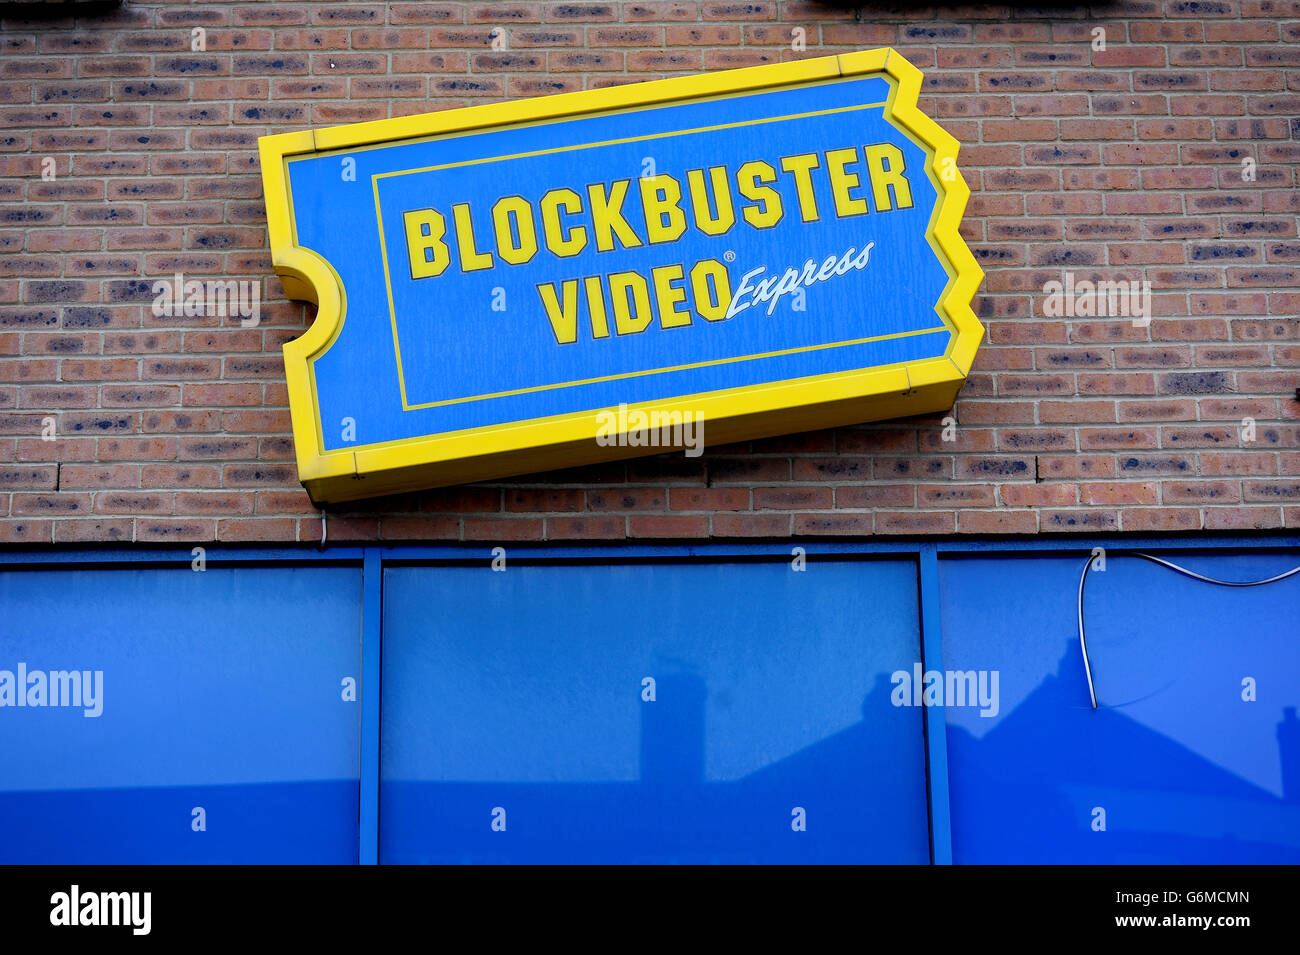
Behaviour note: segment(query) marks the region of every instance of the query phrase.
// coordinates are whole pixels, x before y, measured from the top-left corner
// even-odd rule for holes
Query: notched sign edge
[[[752,386],[630,406],[629,411],[668,412],[688,402],[706,424],[711,445],[940,411],[950,408],[970,371],[984,332],[970,305],[984,275],[958,231],[970,193],[957,165],[958,141],[918,108],[922,73],[898,52],[885,48],[825,57],[340,126],[264,136],[258,141],[272,263],[289,298],[315,303],[318,315],[302,335],[282,346],[299,478],[316,504],[329,503],[642,456],[645,448],[597,445],[598,410],[325,452],[310,363],[336,340],[346,309],[345,293],[332,266],[313,251],[294,245],[286,162],[291,157],[380,143],[562,119],[615,110],[645,107],[877,73],[893,80],[883,117],[915,140],[931,158],[925,170],[938,196],[926,236],[950,277],[936,308],[956,332],[945,356],[910,363]]]

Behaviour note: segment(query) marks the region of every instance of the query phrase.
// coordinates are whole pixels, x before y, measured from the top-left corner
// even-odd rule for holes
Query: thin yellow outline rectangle
[[[597,142],[585,143],[519,153],[375,174],[371,176],[387,296],[403,411],[410,411],[577,386],[758,359],[834,347],[844,347],[952,328],[946,324],[936,328],[748,355],[736,356],[684,365],[634,371],[615,375],[535,386],[493,393],[411,404],[407,395],[399,334],[391,286],[391,278],[378,191],[378,180],[387,178],[587,149],[708,132],[886,107],[888,101],[866,104],[767,118],[750,122],[739,122]],[[659,104],[645,109],[667,108],[666,104]],[[826,83],[845,82],[841,78]]]

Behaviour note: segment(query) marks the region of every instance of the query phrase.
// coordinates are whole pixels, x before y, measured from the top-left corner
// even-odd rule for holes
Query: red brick
[[[536,541],[542,539],[544,522],[541,518],[503,518],[465,517],[464,522],[463,539],[469,541],[487,541],[496,543],[510,541]]]
[[[296,522],[288,518],[237,518],[217,521],[216,539],[225,542],[258,541],[278,541],[294,539],[296,534]]]
[[[1110,482],[1106,483],[1086,483],[1081,485],[1079,489],[1080,502],[1089,505],[1114,505],[1126,507],[1157,504],[1159,497],[1158,485],[1154,482]]]
[[[1093,533],[1118,530],[1118,510],[1095,508],[1086,510],[1043,510],[1039,516],[1040,532],[1063,533]]]
[[[505,507],[507,511],[540,511],[544,512],[563,511],[581,511],[584,507],[584,492],[580,490],[554,489],[521,489],[508,491],[505,495]]]
[[[1038,520],[1036,512],[1023,510],[1016,511],[1001,509],[994,511],[962,511],[958,513],[958,531],[964,534],[986,535],[1005,534],[1033,534],[1037,532]]]
[[[1168,480],[1161,483],[1162,502],[1167,504],[1190,503],[1238,503],[1241,498],[1241,488],[1237,482],[1220,480],[1192,481],[1176,481]]]
[[[1126,507],[1121,512],[1121,530],[1147,532],[1184,532],[1197,531],[1202,528],[1202,513],[1199,509],[1191,507],[1181,508],[1168,507],[1160,508]]]
[[[1034,484],[1003,484],[998,488],[1002,503],[1008,507],[1064,507],[1078,503],[1078,486],[1073,484],[1055,483]]]
[[[48,520],[18,519],[0,519],[0,542],[14,544],[39,543],[50,543],[54,538],[54,525],[59,522]]]
[[[786,537],[790,535],[792,520],[791,515],[775,513],[719,513],[713,517],[713,536],[721,538],[746,537]]]
[[[661,511],[666,509],[667,499],[665,490],[657,488],[600,488],[587,491],[588,510],[593,512],[646,510]]]
[[[707,537],[709,533],[709,517],[705,515],[675,516],[663,516],[638,514],[629,516],[628,520],[630,536],[634,538],[655,538],[670,539]]]
[[[956,513],[949,511],[903,511],[901,512],[877,512],[875,526],[877,534],[916,535],[944,534],[956,532]]]
[[[832,504],[832,491],[829,487],[787,486],[785,487],[755,487],[753,493],[755,510],[803,510],[829,508]]]
[[[627,534],[626,519],[620,516],[596,516],[584,515],[573,517],[547,517],[546,522],[546,536],[548,540],[595,540],[600,539],[615,540],[624,538]]]
[[[914,506],[917,499],[917,490],[914,486],[905,484],[892,485],[857,485],[841,487],[835,490],[835,506],[839,508],[869,508]]]
[[[453,516],[419,516],[391,517],[385,516],[380,522],[380,537],[385,540],[417,541],[422,540],[456,540],[460,535],[460,519]],[[339,523],[331,519],[327,523],[327,535],[344,533],[344,527],[335,525]]]
[[[850,513],[805,513],[793,515],[793,535],[798,536],[863,536],[871,533],[875,522],[871,514]]]
[[[671,488],[669,494],[669,508],[675,511],[727,511],[748,510],[750,505],[750,491],[744,488]]]
[[[130,518],[114,518],[112,519],[62,519],[53,522],[53,539],[55,543],[130,543],[134,538],[134,520]],[[1,527],[6,522],[0,522]]]
[[[0,173],[19,187],[0,196],[0,213],[17,206],[29,217],[0,238],[0,458],[0,542],[319,541],[320,516],[297,482],[280,347],[307,327],[306,313],[271,276],[255,150],[258,134],[463,106],[467,104],[891,45],[928,73],[922,104],[962,142],[962,168],[974,191],[961,229],[987,271],[975,303],[988,336],[956,409],[958,440],[942,441],[942,415],[786,436],[710,450],[703,460],[667,455],[354,504],[329,518],[330,540],[607,540],[957,534],[1243,531],[1300,525],[1295,388],[1300,356],[1300,256],[1295,134],[1295,25],[1266,0],[1203,6],[1126,4],[1092,22],[1078,13],[1007,21],[997,8],[896,8],[879,17],[814,2],[567,4],[179,5],[95,20],[76,36],[52,22],[12,30],[0,68]],[[172,271],[266,277],[262,328],[152,316],[138,283]],[[1149,327],[1118,319],[1046,319],[1040,289],[1068,267],[1081,277],[1146,279],[1155,286]],[[58,417],[58,441],[41,442],[37,424],[46,412]],[[188,51],[189,25],[208,27],[208,52]],[[39,180],[41,154],[55,156],[58,180]],[[1108,50],[1090,51],[1092,26],[1106,26]],[[1256,182],[1240,181],[1241,157],[1258,161]],[[1242,418],[1257,420],[1256,442],[1240,442]],[[793,28],[806,29],[807,51],[789,49]]]
[[[993,486],[982,484],[948,484],[944,485],[920,485],[916,490],[918,504],[922,507],[958,506],[967,507],[991,507],[995,505],[995,495]]]
[[[1253,507],[1208,507],[1203,510],[1205,530],[1233,530],[1242,531],[1271,529],[1282,526],[1281,507],[1255,506]]]

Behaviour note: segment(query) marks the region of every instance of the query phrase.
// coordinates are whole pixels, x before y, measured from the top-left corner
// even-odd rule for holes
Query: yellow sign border
[[[327,503],[639,456],[646,448],[598,445],[599,410],[328,451],[324,447],[311,363],[336,340],[346,311],[345,294],[334,268],[314,252],[294,244],[293,216],[286,164],[290,158],[336,150],[351,150],[512,125],[528,124],[880,73],[893,81],[883,116],[928,153],[927,172],[938,197],[926,236],[950,277],[935,311],[955,332],[945,357],[835,373],[632,405],[627,413],[666,414],[688,407],[704,420],[709,445],[947,409],[969,373],[984,330],[969,306],[984,274],[957,231],[970,193],[956,165],[959,143],[917,108],[923,74],[895,50],[881,49],[327,128],[260,137],[259,144],[272,263],[289,297],[317,304],[317,317],[303,335],[282,346],[299,476],[315,503]]]

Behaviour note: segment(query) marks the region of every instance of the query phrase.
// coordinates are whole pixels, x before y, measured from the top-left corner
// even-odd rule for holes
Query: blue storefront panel
[[[1085,552],[1069,556],[950,558],[940,562],[944,669],[1000,672],[1000,706],[988,717],[968,706],[945,709],[954,862],[963,863],[1300,863],[1300,725],[1295,714],[1300,702],[1300,575],[1262,587],[1228,588],[1197,581],[1134,556],[1110,555],[1102,572],[1091,571],[1085,591],[1085,624],[1098,708],[1093,710],[1078,636],[1076,605]],[[1201,575],[1239,581],[1267,579],[1296,565],[1295,553],[1165,556]]]
[[[358,770],[358,705],[344,681],[360,681],[361,581],[359,568],[277,566],[138,569],[125,562],[115,569],[37,569],[0,572],[0,694],[11,693],[0,713],[0,863],[356,862],[357,858]],[[15,706],[21,670],[30,705]]]
[[[385,572],[380,818],[380,861],[708,862],[813,861],[926,862],[929,854],[922,712],[890,703],[890,674],[920,660],[915,561],[813,561],[800,573],[786,561],[775,563],[673,563],[560,566],[392,567]]]
[[[1088,545],[930,545],[809,543],[805,571],[793,569],[789,545],[517,549],[499,573],[487,548],[430,547],[210,552],[206,571],[192,571],[189,552],[7,554],[0,571],[0,862],[712,862],[1300,862],[1300,574],[1263,587],[1218,588],[1114,549],[1088,579],[1084,607],[1098,709],[1093,710],[1077,632],[1076,600]],[[1269,578],[1297,564],[1295,544],[1205,541],[1199,548],[1167,541],[1145,548],[1207,576],[1242,581]],[[930,701],[926,680],[939,670],[941,699]]]

